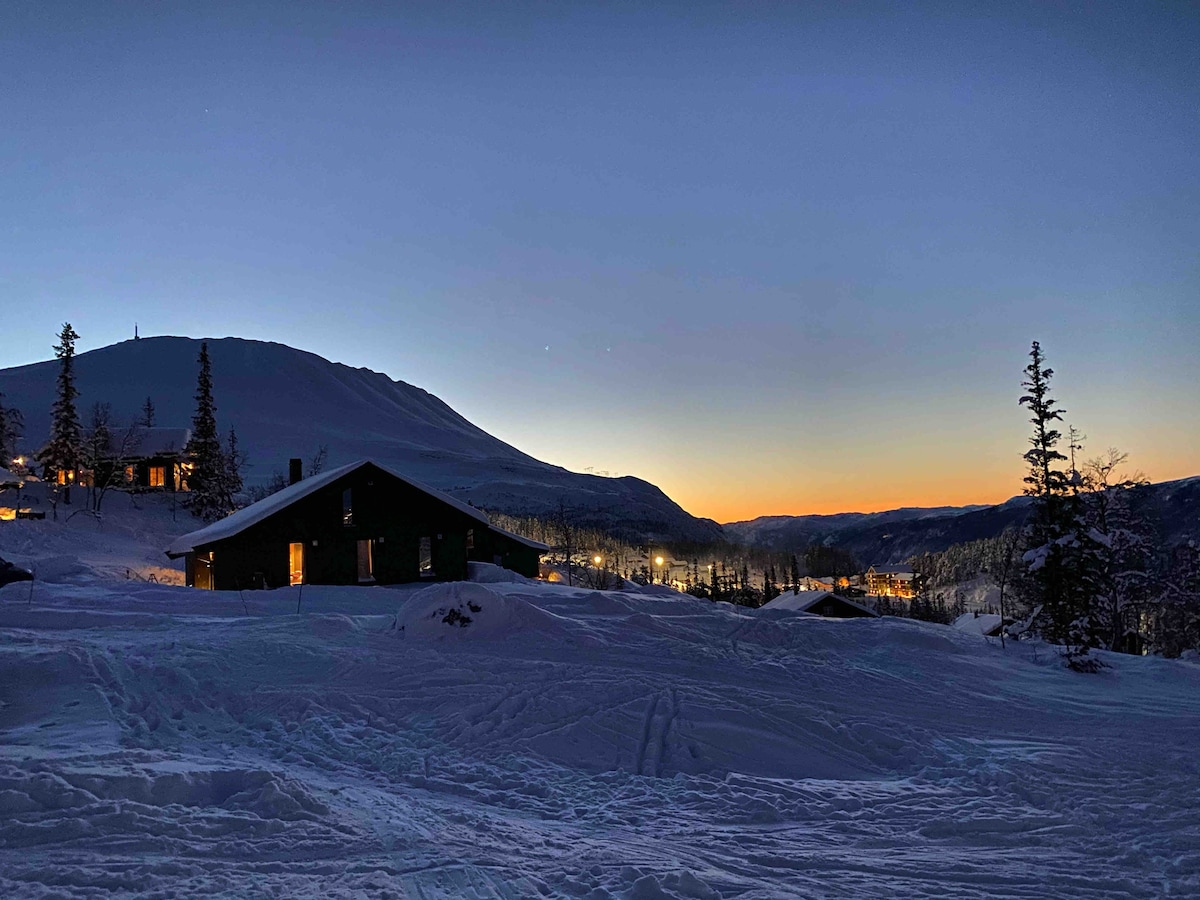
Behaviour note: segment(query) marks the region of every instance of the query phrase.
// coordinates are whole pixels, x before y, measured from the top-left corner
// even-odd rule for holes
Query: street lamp
[[[664,559],[661,555],[655,556],[655,563],[659,570],[659,583],[665,583],[663,572],[662,568],[664,563]]]
[[[597,555],[592,558],[594,563],[598,568],[602,562],[602,557],[599,555]]]

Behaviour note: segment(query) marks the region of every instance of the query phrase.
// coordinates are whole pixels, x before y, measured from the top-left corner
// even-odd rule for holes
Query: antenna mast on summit
[[[134,339],[135,341],[140,340],[140,338],[138,332],[138,326],[136,322],[135,323],[135,330]]]

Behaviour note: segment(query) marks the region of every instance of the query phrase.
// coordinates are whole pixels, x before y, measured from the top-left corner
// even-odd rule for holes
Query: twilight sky
[[[1094,453],[1116,444],[1155,481],[1200,473],[1200,9],[1194,3],[864,4],[48,3],[10,0],[0,7],[0,368],[46,358],[64,319],[81,333],[80,351],[141,334],[230,335],[280,341],[427,388],[487,431],[550,463],[651,479],[692,513],[719,519],[1001,500],[1020,491],[1027,414],[1015,404],[1030,340],[1040,340],[1055,371],[1056,394]]]

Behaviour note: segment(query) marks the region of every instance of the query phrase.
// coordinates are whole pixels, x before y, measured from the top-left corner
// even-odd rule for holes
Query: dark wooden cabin
[[[538,578],[540,557],[550,549],[548,545],[507,531],[491,524],[487,529],[476,529],[470,537],[468,553],[470,561],[492,563],[531,578]]]
[[[486,514],[372,461],[364,460],[302,480],[205,528],[175,540],[167,551],[169,558],[186,558],[187,585],[222,590],[269,588],[299,584],[391,584],[424,580],[461,580],[467,578],[468,543],[490,528]]]
[[[131,487],[138,488],[187,491],[187,476],[190,472],[190,465],[185,451],[190,438],[190,428],[149,427],[140,429],[130,452],[123,459],[115,458],[109,461],[112,465],[124,465],[123,483]]]

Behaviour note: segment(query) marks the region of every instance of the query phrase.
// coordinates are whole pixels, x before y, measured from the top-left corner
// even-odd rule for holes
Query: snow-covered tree
[[[4,395],[0,392],[0,467],[11,468],[13,458],[17,455],[17,443],[21,435],[23,424],[23,417],[20,411],[14,407],[8,407],[3,403]]]
[[[1149,483],[1140,473],[1124,474],[1119,471],[1129,456],[1111,447],[1105,455],[1090,460],[1084,465],[1082,501],[1085,532],[1080,539],[1083,552],[1082,575],[1091,596],[1091,614],[1096,626],[1096,639],[1101,646],[1121,652],[1140,652],[1144,638],[1144,621],[1155,593],[1154,554],[1148,527],[1134,509],[1134,490]]]
[[[1083,576],[1082,557],[1085,531],[1080,513],[1076,480],[1061,467],[1068,458],[1056,448],[1063,436],[1055,426],[1065,412],[1049,392],[1053,370],[1047,367],[1038,341],[1032,344],[1020,405],[1029,407],[1033,429],[1024,458],[1029,466],[1025,492],[1033,501],[1023,557],[1028,566],[1023,591],[1037,629],[1051,642],[1066,645],[1068,663],[1079,670],[1094,667],[1087,658],[1089,648],[1094,645],[1096,625],[1091,616],[1090,587]]]
[[[75,403],[79,393],[76,387],[73,363],[76,341],[80,338],[69,323],[64,323],[59,336],[59,343],[54,346],[55,356],[61,361],[57,381],[56,398],[51,410],[51,432],[49,441],[38,455],[39,460],[51,478],[56,478],[58,471],[66,473],[67,480],[64,502],[70,502],[70,486],[80,467],[83,453],[82,444],[82,429]],[[55,515],[57,515],[57,495],[54,500]]]
[[[201,345],[198,361],[200,367],[197,381],[196,410],[192,420],[192,433],[186,449],[193,467],[188,479],[189,493],[187,504],[194,515],[206,521],[215,521],[231,512],[232,506],[228,498],[228,467],[216,423],[216,406],[213,398],[211,366],[206,342]]]
[[[1156,603],[1152,613],[1150,649],[1170,657],[1177,657],[1187,651],[1200,651],[1200,542],[1189,538],[1173,548],[1165,564],[1163,574],[1156,586]]]
[[[224,454],[225,468],[225,480],[222,500],[232,509],[236,506],[236,498],[242,492],[244,485],[242,474],[242,469],[245,462],[245,453],[240,450],[237,435],[235,429],[231,427],[228,435]]]

